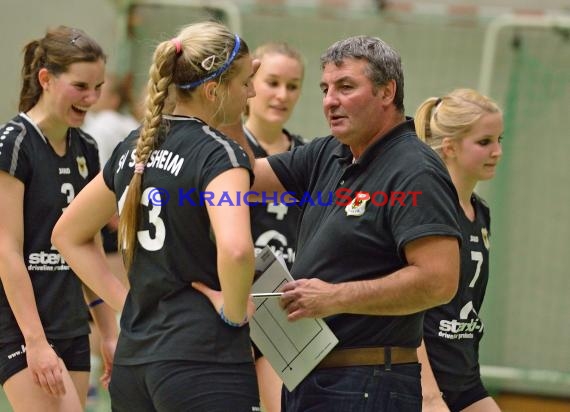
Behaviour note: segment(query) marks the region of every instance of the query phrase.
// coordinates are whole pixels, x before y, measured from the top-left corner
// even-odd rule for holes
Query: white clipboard
[[[278,296],[259,296],[253,299],[257,309],[250,323],[250,337],[281,378],[289,391],[293,390],[338,343],[338,339],[322,319],[302,319],[294,322],[288,321],[286,312],[281,309]],[[270,248],[266,246],[256,257],[256,279],[252,288],[252,294],[269,294],[273,295],[280,290],[283,284],[293,280],[285,265],[278,258]]]

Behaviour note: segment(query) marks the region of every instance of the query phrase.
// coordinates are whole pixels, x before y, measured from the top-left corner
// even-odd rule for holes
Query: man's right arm
[[[266,192],[277,192],[280,194],[286,191],[281,182],[278,178],[271,166],[267,158],[255,159],[254,170],[255,179],[251,190],[259,193]]]
[[[248,143],[241,122],[220,127],[220,131],[240,145],[247,154],[253,169],[255,177],[251,190],[255,192],[277,192],[280,194],[286,191],[270,165],[266,158],[255,159],[253,152]]]
[[[297,279],[284,285],[281,291],[284,292],[282,302],[288,313],[288,319],[292,321],[304,318],[322,318],[343,313],[382,316],[401,316],[416,313],[449,302],[457,292],[459,272],[459,247],[457,238],[450,236],[427,236],[409,242],[405,247],[405,257],[408,265],[388,275],[374,279],[342,282],[334,284],[325,282],[317,278]]]

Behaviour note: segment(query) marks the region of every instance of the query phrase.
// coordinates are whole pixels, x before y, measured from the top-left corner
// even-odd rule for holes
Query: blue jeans
[[[419,363],[408,364],[392,364],[392,369],[388,371],[384,370],[384,366],[361,366],[337,368],[319,369],[312,371],[291,393],[284,387],[282,393],[282,411],[289,412],[421,412],[422,401],[420,372],[421,368]]]

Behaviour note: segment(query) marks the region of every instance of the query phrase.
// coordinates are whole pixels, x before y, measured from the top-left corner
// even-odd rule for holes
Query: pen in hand
[[[251,297],[256,298],[275,297],[279,297],[283,295],[283,293],[281,292],[271,292],[267,293],[253,293],[252,292]]]

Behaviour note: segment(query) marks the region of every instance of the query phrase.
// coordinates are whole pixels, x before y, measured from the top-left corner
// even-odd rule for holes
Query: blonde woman
[[[478,349],[483,333],[483,323],[479,316],[489,276],[490,214],[488,206],[474,191],[477,182],[492,179],[502,155],[501,141],[503,130],[502,112],[494,101],[470,89],[458,89],[441,98],[428,98],[416,111],[415,122],[417,135],[439,153],[448,169],[459,196],[460,210],[459,222],[462,234],[460,279],[458,292],[451,302],[428,310],[424,322],[424,341],[418,351],[422,368],[423,411],[453,411],[488,412],[499,411],[497,404],[488,394],[481,381]]]
[[[291,150],[302,145],[303,141],[300,137],[289,132],[284,126],[291,116],[300,96],[304,72],[304,65],[302,57],[299,52],[287,43],[271,42],[260,45],[253,53],[253,57],[260,61],[260,66],[253,79],[256,96],[248,101],[246,112],[247,116],[243,130],[254,156],[258,158]],[[264,204],[251,206],[252,232],[255,248],[260,250],[267,246],[272,247],[290,269],[295,259],[296,249],[297,224],[302,210],[296,205],[286,205],[269,201]],[[254,351],[262,405],[267,412],[279,412],[281,408],[281,394],[282,382],[267,360],[254,345]]]
[[[54,242],[82,280],[118,310],[122,310],[121,327],[110,388],[113,411],[198,410],[220,411],[225,410],[250,412],[259,408],[259,398],[249,339],[248,306],[253,307],[249,296],[254,270],[254,257],[248,206],[235,197],[249,190],[252,178],[250,162],[241,147],[216,130],[217,126],[238,121],[248,98],[254,95],[251,79],[255,70],[245,41],[220,24],[208,22],[187,26],[174,38],[157,45],[150,69],[143,126],[117,147],[103,171],[65,213],[52,234]],[[117,207],[120,213],[119,244],[123,245],[130,286],[129,293],[110,271],[100,250],[94,247],[93,237],[109,220]],[[170,115],[163,114],[169,91],[175,89],[175,106]],[[225,195],[234,201],[219,202]]]

